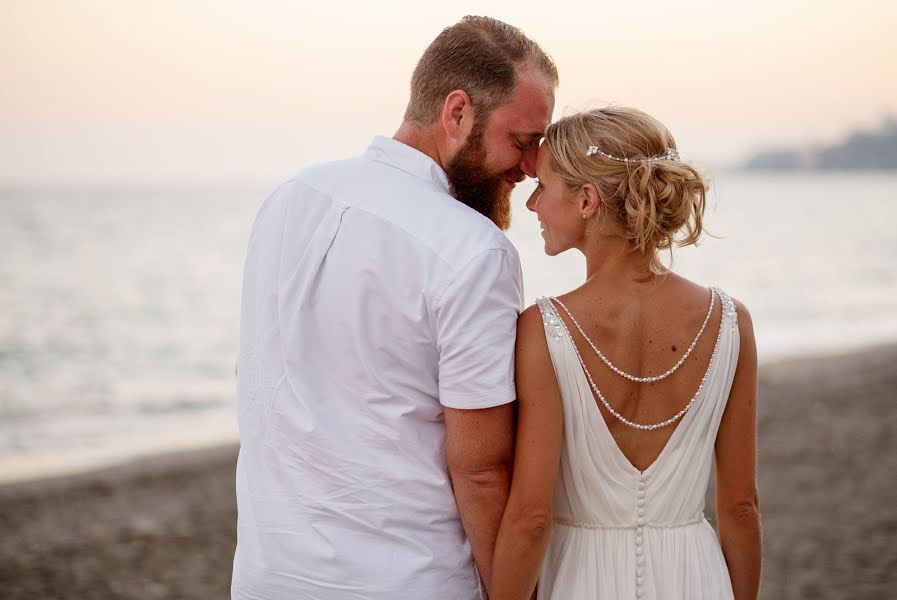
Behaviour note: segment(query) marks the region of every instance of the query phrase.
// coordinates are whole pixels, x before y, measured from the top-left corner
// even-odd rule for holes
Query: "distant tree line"
[[[771,150],[761,152],[748,159],[741,167],[748,170],[848,169],[867,170],[897,170],[897,120],[889,117],[877,131],[857,131],[852,133],[841,143],[816,149],[794,150]]]

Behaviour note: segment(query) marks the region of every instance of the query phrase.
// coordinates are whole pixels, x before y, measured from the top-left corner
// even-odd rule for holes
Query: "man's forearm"
[[[508,498],[510,487],[510,467],[500,467],[486,472],[470,474],[462,473],[452,473],[452,482],[455,496],[462,522],[479,572],[487,588],[491,585],[492,561],[495,544],[502,517]]]

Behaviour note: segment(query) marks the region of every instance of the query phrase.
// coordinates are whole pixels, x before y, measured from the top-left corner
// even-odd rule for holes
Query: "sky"
[[[834,142],[856,128],[872,128],[897,111],[897,3],[882,0],[713,2],[701,0],[670,2],[637,0],[597,1],[433,2],[388,0],[357,2],[214,1],[56,0],[0,0],[0,184],[47,184],[267,183],[282,180],[307,163],[358,154],[376,134],[392,135],[399,126],[408,95],[408,81],[418,57],[440,30],[467,14],[487,14],[518,26],[554,56],[560,75],[555,116],[608,103],[636,106],[656,116],[670,128],[684,157],[706,166],[732,165],[756,150]]]

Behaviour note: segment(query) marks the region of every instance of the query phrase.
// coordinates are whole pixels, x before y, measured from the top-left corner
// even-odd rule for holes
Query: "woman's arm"
[[[550,536],[552,517],[552,499],[560,459],[563,430],[562,402],[550,357],[540,313],[535,305],[523,312],[519,318],[516,348],[516,377],[518,408],[518,420],[515,455],[510,496],[501,523],[495,547],[490,600],[529,600],[533,593]]]
[[[756,600],[759,591],[761,564],[761,533],[757,479],[757,441],[756,422],[757,400],[757,360],[755,339],[750,315],[744,305],[736,301],[740,339],[739,356],[733,383],[726,408],[722,418],[715,445],[717,514],[722,550],[726,560],[736,600]]]

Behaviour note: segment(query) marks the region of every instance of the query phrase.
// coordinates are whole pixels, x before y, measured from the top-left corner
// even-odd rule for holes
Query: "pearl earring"
[[[587,215],[584,213],[582,213],[582,217],[583,219],[587,219]]]

